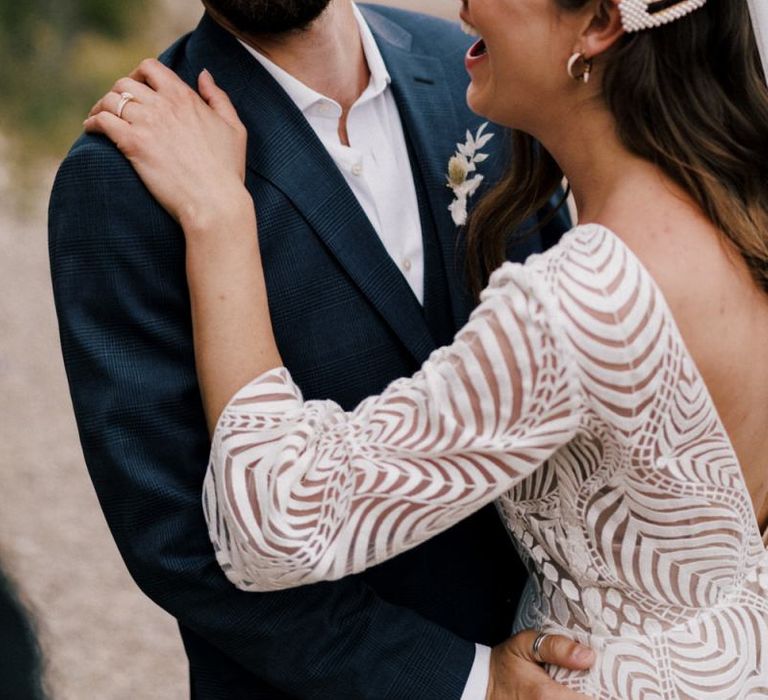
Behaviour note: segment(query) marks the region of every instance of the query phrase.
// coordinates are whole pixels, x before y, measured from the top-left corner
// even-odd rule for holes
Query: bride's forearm
[[[187,240],[186,262],[191,304],[197,372],[209,428],[212,432],[223,409],[234,394],[255,377],[282,364],[273,333],[257,236],[256,217],[250,197],[245,193],[229,203],[226,212],[210,211],[207,215],[182,223]]]

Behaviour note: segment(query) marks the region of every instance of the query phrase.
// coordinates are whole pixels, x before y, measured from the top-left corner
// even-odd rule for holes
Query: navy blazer
[[[473,642],[497,643],[507,636],[525,573],[493,508],[489,507],[435,539],[371,571],[341,581],[270,594],[242,593],[229,583],[215,562],[201,507],[201,490],[210,444],[196,380],[182,231],[146,191],[127,161],[103,138],[85,135],[77,141],[58,173],[50,205],[50,256],[63,352],[85,458],[104,513],[127,567],[143,591],[178,620],[190,664],[192,697],[201,699],[268,698],[386,698],[450,700],[461,696],[474,655]],[[172,46],[161,59],[191,84],[206,67],[231,97],[249,132],[247,181],[259,215],[259,235],[275,332],[284,361],[308,398],[331,398],[349,409],[400,376],[411,375],[437,346],[434,329],[331,159],[295,105],[232,36],[206,15],[196,30]],[[419,189],[422,219],[434,229],[450,300],[450,337],[466,320],[474,304],[463,285],[461,248],[447,208],[452,196],[444,176],[457,142],[482,122],[465,107],[466,76],[462,58],[469,41],[453,24],[415,14],[377,7],[363,8],[391,75]],[[482,166],[491,178],[504,166],[500,136],[485,149],[494,155]],[[532,237],[522,255],[541,247],[541,237]]]

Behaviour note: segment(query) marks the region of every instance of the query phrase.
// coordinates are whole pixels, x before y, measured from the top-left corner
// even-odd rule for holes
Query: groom
[[[198,699],[282,698],[443,700],[485,697],[490,680],[493,697],[577,697],[548,680],[530,658],[530,642],[513,639],[502,648],[489,676],[489,649],[507,637],[525,575],[492,506],[421,547],[360,576],[286,592],[259,594],[236,591],[217,566],[202,515],[201,490],[209,444],[195,373],[182,232],[145,190],[127,162],[103,139],[84,137],[77,142],[59,171],[50,207],[50,253],[63,351],[85,457],[109,525],[130,571],[146,594],[177,618],[190,664],[191,695]],[[259,214],[261,245],[275,330],[283,359],[308,398],[331,398],[349,409],[396,378],[412,374],[436,347],[449,343],[474,306],[464,289],[445,173],[457,143],[480,126],[463,101],[467,79],[461,62],[468,40],[449,23],[391,9],[364,8],[361,15],[349,0],[205,0],[207,12],[197,29],[170,48],[161,59],[191,83],[205,67],[231,97],[249,132],[247,183]],[[500,134],[483,149],[491,154],[480,172],[493,179],[503,164]],[[550,662],[567,664],[570,647],[557,639],[544,646]],[[557,226],[530,240],[520,257],[557,238]]]

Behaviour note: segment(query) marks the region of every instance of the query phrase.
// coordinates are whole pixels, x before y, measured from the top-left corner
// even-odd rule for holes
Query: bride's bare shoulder
[[[711,302],[716,299],[724,301],[731,295],[727,291],[742,288],[739,296],[743,298],[744,284],[751,285],[751,276],[744,260],[722,231],[715,226],[695,204],[675,191],[665,189],[624,206],[608,208],[599,222],[610,229],[633,253],[650,274],[664,295],[672,311],[692,311],[704,303],[712,310]]]

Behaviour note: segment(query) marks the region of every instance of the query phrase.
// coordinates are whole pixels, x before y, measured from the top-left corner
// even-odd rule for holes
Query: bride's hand
[[[201,219],[214,220],[220,214],[227,214],[235,203],[251,202],[243,184],[245,171],[246,131],[226,93],[217,87],[210,73],[203,71],[198,78],[199,96],[172,71],[156,60],[146,59],[129,77],[118,80],[111,91],[94,106],[84,124],[86,132],[104,134],[113,141],[130,162],[154,197],[185,228],[200,228]],[[132,99],[124,104],[121,119],[117,115],[123,93],[130,93]]]

